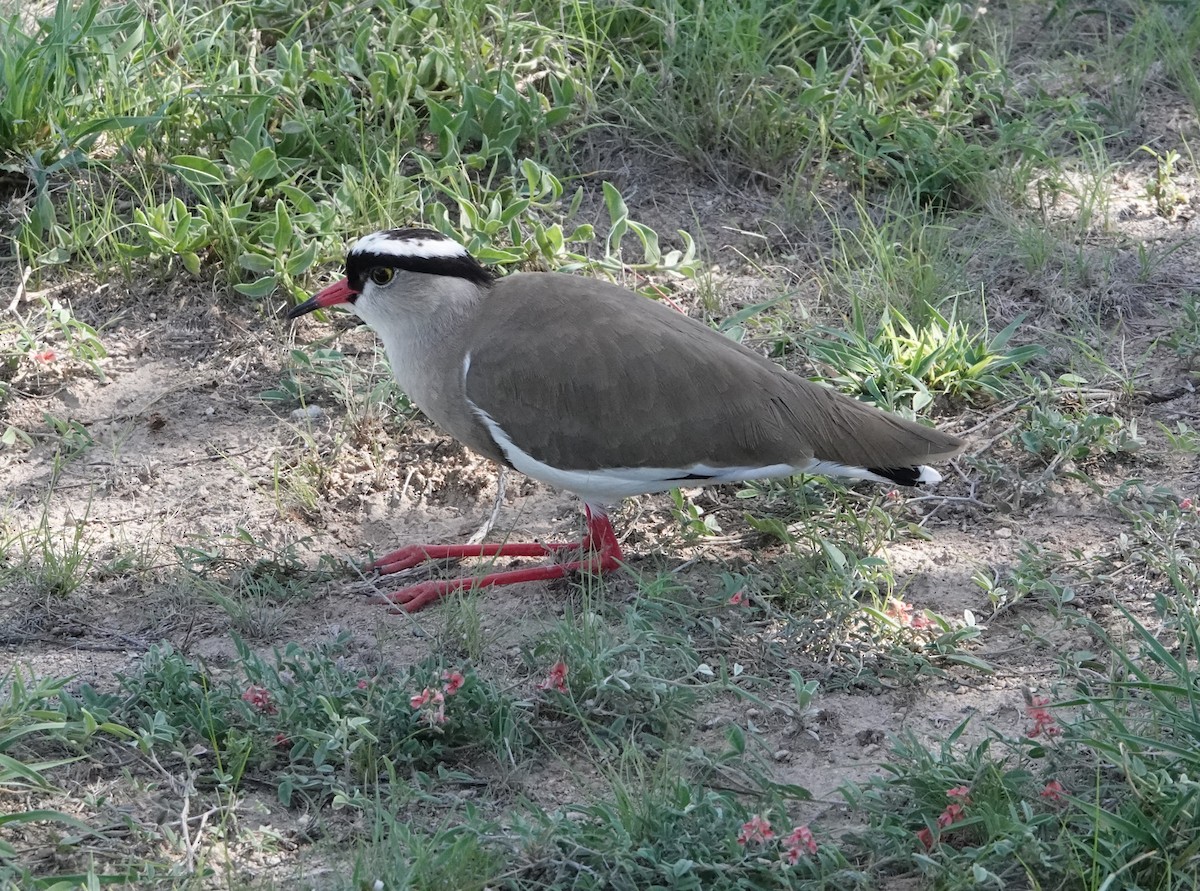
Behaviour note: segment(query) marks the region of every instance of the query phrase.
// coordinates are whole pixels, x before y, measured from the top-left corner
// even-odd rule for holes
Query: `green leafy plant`
[[[1029,410],[1018,436],[1019,442],[1027,452],[1049,460],[1054,467],[1063,461],[1081,462],[1093,458],[1097,453],[1110,455],[1135,452],[1145,443],[1138,435],[1136,419],[1126,421],[1118,417],[1097,414],[1085,411],[1064,411],[1049,405],[1032,405]]]
[[[866,321],[856,302],[851,331],[821,327],[810,330],[805,336],[806,349],[813,359],[830,369],[831,380],[844,390],[866,397],[880,406],[893,410],[900,408],[916,413],[927,407],[938,393],[966,397],[986,396],[994,399],[1006,395],[1009,389],[1006,380],[1044,352],[1039,345],[1009,346],[1022,320],[1018,318],[992,337],[971,331],[951,313],[947,317],[931,307],[926,309],[926,322],[915,325],[896,309],[886,307],[872,334],[868,334]]]
[[[1194,455],[1200,453],[1200,433],[1183,421],[1176,421],[1174,429],[1157,421],[1157,425],[1174,451],[1189,455]]]
[[[990,573],[979,571],[971,580],[985,592],[995,615],[1031,597],[1056,612],[1076,600],[1075,580],[1062,569],[1065,559],[1063,555],[1045,549],[1034,543],[1024,542],[1018,552],[1016,565],[1004,573],[997,570]]]
[[[720,524],[712,513],[707,513],[693,501],[685,497],[681,491],[677,489],[671,491],[670,496],[673,503],[672,511],[678,524],[683,531],[685,537],[692,539],[699,537],[718,535],[722,532]]]
[[[1174,217],[1179,205],[1187,203],[1187,195],[1180,190],[1174,180],[1175,166],[1179,159],[1179,153],[1172,149],[1162,155],[1143,145],[1142,149],[1153,157],[1156,164],[1154,177],[1148,184],[1146,190],[1147,195],[1154,204],[1158,215],[1168,219]]]

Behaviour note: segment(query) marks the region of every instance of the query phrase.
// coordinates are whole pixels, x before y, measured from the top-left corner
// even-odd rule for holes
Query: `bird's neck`
[[[382,340],[396,381],[412,402],[438,421],[438,406],[447,403],[462,386],[463,339],[476,305],[487,293],[466,280],[447,280],[440,283],[436,295],[414,293],[406,317],[394,324],[380,325],[375,328]]]

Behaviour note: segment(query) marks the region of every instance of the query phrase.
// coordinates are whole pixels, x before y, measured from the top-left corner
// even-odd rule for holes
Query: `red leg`
[[[414,612],[451,592],[526,582],[563,578],[577,572],[605,573],[617,569],[622,559],[622,553],[607,515],[586,505],[587,528],[584,540],[579,544],[524,544],[520,543],[453,546],[409,546],[387,555],[366,567],[387,574],[416,565],[427,560],[447,557],[544,556],[566,550],[579,550],[582,558],[574,561],[489,574],[482,576],[426,581],[382,595],[397,609]]]
[[[383,574],[395,573],[431,560],[451,558],[469,558],[502,556],[509,557],[540,557],[564,549],[579,547],[571,544],[505,543],[501,544],[460,545],[412,545],[401,548],[374,561],[366,566],[365,570],[376,570]]]

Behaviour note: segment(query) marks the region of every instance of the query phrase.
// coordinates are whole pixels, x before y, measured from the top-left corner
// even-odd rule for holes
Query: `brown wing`
[[[955,438],[883,413],[800,378],[674,310],[607,283],[563,275],[525,273],[500,281],[481,305],[469,336],[470,368],[466,380],[466,397],[489,414],[519,448],[548,465],[575,470],[628,467],[684,468],[696,464],[724,467],[802,464],[813,457],[854,466],[904,466],[951,455],[962,446]]]

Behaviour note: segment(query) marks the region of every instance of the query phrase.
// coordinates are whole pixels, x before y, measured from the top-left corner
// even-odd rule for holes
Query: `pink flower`
[[[748,604],[748,598],[744,595],[743,591],[739,590],[730,597],[728,601],[729,605],[737,606],[745,604]]]
[[[274,738],[273,742],[276,747],[285,747],[289,748],[292,746],[292,742],[286,734],[279,732]]]
[[[781,854],[781,860],[786,865],[792,866],[799,862],[803,856],[803,852],[801,848],[797,846],[793,846],[785,849]]]
[[[785,841],[786,846],[802,851],[806,850],[810,854],[815,854],[819,848],[812,832],[808,826],[797,826],[792,831]]]
[[[432,725],[446,723],[445,708],[445,698],[442,692],[427,687],[423,689],[421,693],[413,695],[410,699],[410,706],[415,710],[424,710],[426,720]],[[434,706],[431,708],[425,708],[430,705]]]
[[[1191,498],[1186,498],[1181,501],[1179,505],[1180,509],[1185,510],[1193,509],[1193,502]]]
[[[443,671],[440,678],[444,681],[443,689],[446,696],[452,696],[462,687],[465,682],[464,676],[456,670],[454,671]]]
[[[947,790],[947,795],[958,800],[947,805],[943,811],[936,819],[936,824],[939,830],[943,830],[965,818],[965,805],[970,804],[969,787],[965,786],[958,786]],[[915,834],[926,850],[931,850],[935,842],[934,836],[929,828],[923,828]]]
[[[367,679],[363,678],[358,680],[357,685],[357,689],[361,690],[365,690],[369,688],[370,684]]]
[[[970,790],[968,786],[960,785],[947,790],[947,796],[954,798],[961,799],[964,804],[970,804]]]
[[[543,691],[552,689],[565,694],[569,691],[566,682],[566,678],[568,671],[568,667],[561,659],[553,665],[546,679],[536,685],[536,689]]]
[[[51,363],[57,360],[56,352],[52,349],[45,349],[40,351],[33,353],[33,357],[36,361],[44,363]]]
[[[895,599],[890,599],[884,613],[887,617],[891,619],[901,626],[907,626],[911,624],[912,606],[902,601]]]
[[[274,714],[277,710],[275,706],[271,701],[270,693],[266,688],[258,685],[251,685],[243,694],[241,698],[262,714]]]
[[[884,614],[902,627],[911,628],[915,630],[923,630],[932,627],[934,623],[922,613],[915,613],[913,606],[895,598],[889,600]]]
[[[767,819],[760,815],[755,815],[741,827],[737,840],[738,844],[744,846],[750,843],[760,844],[772,838],[774,834]]]
[[[900,498],[900,494],[897,489],[892,489],[887,492],[885,496],[886,500],[891,501],[898,501]]]
[[[945,828],[964,818],[965,814],[963,805],[952,803],[947,806],[943,812],[937,819],[937,825],[941,828]]]
[[[1052,780],[1046,784],[1039,794],[1047,800],[1056,803],[1062,801],[1065,794],[1065,789],[1061,783],[1057,780]]]
[[[1041,736],[1052,737],[1061,733],[1061,728],[1056,724],[1056,720],[1047,707],[1050,701],[1048,697],[1027,697],[1026,712],[1034,722],[1034,726],[1027,731],[1027,737],[1034,738]]]

